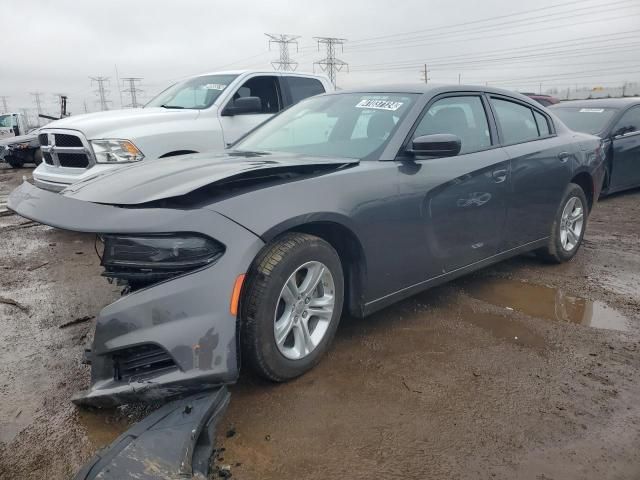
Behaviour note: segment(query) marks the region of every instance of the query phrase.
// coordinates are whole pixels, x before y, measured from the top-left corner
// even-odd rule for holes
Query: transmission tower
[[[121,91],[129,93],[131,99],[131,103],[125,106],[133,108],[137,108],[142,105],[138,104],[137,94],[143,91],[136,87],[136,82],[142,81],[142,77],[127,77],[122,79],[124,85],[128,84],[128,88]]]
[[[37,113],[37,125],[40,126],[40,116],[42,113],[41,97],[42,93],[40,92],[31,92],[30,94],[33,96],[35,101]]]
[[[280,55],[279,60],[270,62],[275,70],[286,71],[295,71],[298,66],[298,62],[290,59],[289,46],[291,44],[296,44],[296,52],[298,52],[298,44],[297,40],[301,36],[282,34],[271,34],[267,33],[265,34],[269,39],[269,48],[271,48],[271,44],[274,43],[278,44]]]
[[[8,113],[9,110],[8,109],[7,99],[10,97],[7,96],[0,96],[0,100],[2,101],[2,112],[4,113]]]
[[[334,87],[336,86],[336,73],[342,70],[346,66],[348,71],[348,63],[336,58],[336,46],[340,46],[343,52],[344,50],[343,45],[348,40],[344,39],[331,37],[314,37],[317,41],[319,51],[322,44],[326,47],[326,57],[318,61],[314,62],[314,66],[318,65],[322,71],[327,72],[327,74]]]
[[[94,80],[98,85],[98,90],[96,90],[96,95],[97,93],[99,97],[100,109],[103,111],[108,110],[108,103],[112,103],[106,97],[109,91],[104,88],[104,84],[109,82],[109,77],[103,77],[89,77],[93,85]]]

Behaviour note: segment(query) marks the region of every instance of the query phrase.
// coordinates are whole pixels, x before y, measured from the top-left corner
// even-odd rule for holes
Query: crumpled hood
[[[51,128],[69,129],[80,131],[90,140],[104,138],[128,138],[123,133],[133,127],[139,127],[147,123],[156,125],[165,122],[172,122],[197,118],[199,110],[186,109],[184,110],[157,107],[153,108],[146,108],[128,109],[100,112],[82,115],[76,115],[52,122],[46,125],[45,130]]]
[[[25,135],[7,137],[0,140],[0,146],[4,146],[9,145],[30,142],[38,138],[36,133],[30,133]]]
[[[240,176],[299,171],[302,168],[317,166],[331,170],[346,165],[359,163],[358,159],[341,159],[282,153],[261,153],[228,151],[223,153],[207,153],[164,158],[132,164],[125,167],[112,170],[67,187],[61,194],[73,198],[90,202],[117,205],[135,205],[185,195],[199,188],[227,181]]]

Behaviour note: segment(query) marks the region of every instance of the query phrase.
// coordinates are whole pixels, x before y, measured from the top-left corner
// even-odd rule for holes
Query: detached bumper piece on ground
[[[229,402],[230,395],[225,386],[218,389],[170,402],[140,421],[119,437],[109,446],[101,451],[75,476],[75,480],[90,480],[95,479],[110,480],[135,479],[139,480],[187,478],[208,479],[215,438],[215,429]]]

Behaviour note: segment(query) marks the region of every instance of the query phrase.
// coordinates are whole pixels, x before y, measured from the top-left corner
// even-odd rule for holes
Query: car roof
[[[239,69],[237,70],[227,70],[213,71],[196,74],[185,78],[189,78],[212,75],[241,75],[247,73],[269,74],[273,74],[277,73],[295,76],[301,76],[319,78],[326,78],[326,75],[319,74],[310,72],[302,72],[304,71],[296,72],[291,71],[281,72],[277,72],[273,70],[265,69]]]
[[[632,105],[640,104],[640,97],[627,97],[623,98],[610,98],[594,99],[576,100],[562,101],[561,103],[553,105],[552,108],[567,107],[578,107],[587,108],[591,107],[620,109]]]
[[[342,89],[330,94],[352,93],[406,93],[427,94],[434,95],[442,93],[455,92],[484,92],[510,96],[510,97],[524,101],[529,104],[540,107],[540,105],[532,101],[530,97],[525,96],[518,92],[486,86],[453,84],[440,84],[434,83],[430,84],[412,83],[410,84],[393,84],[369,85],[358,88],[348,88]]]

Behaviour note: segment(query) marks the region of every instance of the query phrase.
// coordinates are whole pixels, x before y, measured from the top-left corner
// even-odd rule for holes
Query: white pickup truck
[[[71,184],[132,162],[152,160],[163,157],[222,149],[281,110],[307,97],[334,90],[326,76],[302,73],[255,71],[226,71],[199,75],[174,84],[153,99],[142,109],[117,110],[70,117],[55,121],[41,129],[38,136],[44,160],[33,172],[34,183],[41,188],[59,191]]]

